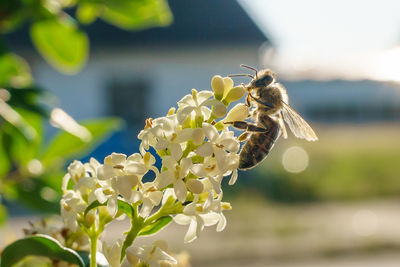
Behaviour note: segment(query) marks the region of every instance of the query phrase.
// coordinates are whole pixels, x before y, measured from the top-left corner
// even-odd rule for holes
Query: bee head
[[[264,70],[266,71],[262,71],[258,76],[258,78],[254,79],[253,82],[252,81],[254,87],[265,87],[269,85],[275,81],[276,77],[276,76],[273,72],[269,70]]]

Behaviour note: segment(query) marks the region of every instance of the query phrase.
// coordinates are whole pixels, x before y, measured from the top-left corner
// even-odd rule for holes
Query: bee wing
[[[292,109],[289,105],[282,101],[283,106],[282,113],[284,120],[288,125],[293,134],[298,138],[305,139],[308,141],[314,141],[318,140],[318,138],[313,130],[309,125],[297,112]]]
[[[282,130],[282,135],[284,139],[287,139],[288,135],[287,134],[286,125],[285,127],[284,121],[282,115],[282,114],[280,111],[278,114],[279,120],[279,124]]]

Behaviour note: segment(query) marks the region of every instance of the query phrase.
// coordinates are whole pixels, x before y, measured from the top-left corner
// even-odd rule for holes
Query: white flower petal
[[[188,116],[195,108],[194,106],[187,106],[182,109],[183,110],[178,111],[177,115],[178,123],[182,124]]]
[[[204,188],[204,187],[203,183],[196,179],[189,179],[186,184],[188,188],[192,193],[197,194],[201,194],[203,192]]]
[[[203,123],[202,126],[203,129],[205,134],[208,139],[208,140],[213,142],[217,139],[219,135],[217,129],[212,125],[208,123]]]
[[[213,148],[211,143],[207,142],[195,150],[195,153],[199,155],[199,156],[206,157],[211,156],[213,153]]]
[[[140,211],[140,215],[142,218],[146,218],[151,212],[153,208],[153,205],[151,200],[146,198],[144,200],[143,198],[143,203]]]
[[[131,200],[130,198],[131,203],[135,203],[142,200],[142,193],[138,191],[132,191],[131,196]]]
[[[119,165],[125,162],[126,158],[126,155],[121,153],[117,153],[113,152],[111,155],[112,163],[115,165]]]
[[[210,212],[210,213],[198,215],[203,219],[205,227],[206,226],[210,226],[214,225],[218,223],[220,219],[220,215],[214,212]]]
[[[160,191],[153,191],[155,192],[150,192],[149,195],[149,199],[153,202],[151,203],[155,206],[157,205],[161,202],[163,195],[164,194]]]
[[[187,141],[191,139],[192,137],[193,129],[189,128],[184,128],[186,129],[183,129],[177,133],[177,137],[175,138],[174,142],[178,143],[182,143]]]
[[[194,106],[195,104],[193,98],[193,96],[188,94],[189,95],[185,95],[182,99],[178,101],[178,105],[179,107],[184,106]]]
[[[223,120],[225,122],[242,121],[249,117],[249,109],[245,104],[241,103],[239,103],[230,110],[227,115]]]
[[[135,162],[131,162],[126,166],[124,170],[129,174],[133,175],[137,174],[138,175],[143,175],[148,171],[145,165],[141,163]]]
[[[192,162],[191,158],[185,158],[181,160],[180,165],[181,169],[180,174],[180,178],[183,178],[187,176],[189,172],[189,168],[192,166]]]
[[[226,226],[227,222],[225,217],[222,213],[218,214],[220,215],[220,219],[217,226],[216,231],[219,232],[223,231]]]
[[[170,188],[168,188],[163,192],[162,205],[166,205],[164,204],[168,201],[172,201],[170,200],[169,200],[171,196],[174,199],[176,199],[176,197],[174,193],[174,189]]]
[[[175,169],[175,166],[177,162],[172,156],[163,156],[162,159],[162,165],[168,168],[169,169]]]
[[[196,214],[197,200],[198,202],[198,195],[195,195],[195,199],[183,209],[184,214],[187,215],[191,216]]]
[[[158,260],[159,261],[166,261],[172,264],[177,264],[177,263],[176,259],[171,256],[161,249],[162,248],[156,247],[155,252],[154,250],[153,258]]]
[[[178,200],[183,203],[186,199],[187,195],[187,190],[184,182],[180,179],[179,178],[176,182],[175,180],[174,187],[175,195],[176,195]]]
[[[199,103],[205,102],[204,101],[212,96],[213,96],[213,92],[212,91],[204,90],[199,92],[198,91],[197,98]]]
[[[227,170],[228,162],[227,154],[224,150],[220,148],[214,147],[214,151],[215,157],[217,161],[217,165],[219,170],[223,173]]]
[[[232,88],[234,84],[233,80],[229,77],[225,77],[223,78],[224,86],[224,92],[226,93]]]
[[[204,139],[205,135],[202,129],[201,128],[197,128],[192,131],[192,140],[193,144],[197,146],[198,145],[202,144],[202,143]]]
[[[102,204],[107,201],[107,197],[105,196],[103,192],[103,188],[99,188],[95,190],[94,193],[96,197],[96,198],[99,202],[100,203]]]
[[[196,235],[198,238],[201,232],[204,228],[205,224],[203,218],[201,216],[197,215],[196,218],[197,224],[196,231]]]
[[[167,140],[163,139],[159,139],[155,146],[155,149],[158,150],[163,150],[167,148],[169,144],[169,142]]]
[[[231,152],[236,152],[238,151],[240,147],[239,142],[234,139],[224,139],[219,142],[221,146],[223,146],[225,150],[227,150]]]
[[[205,177],[207,174],[204,168],[204,165],[202,164],[195,164],[191,166],[190,171],[194,174],[199,177]]]
[[[178,214],[173,217],[173,218],[176,223],[182,225],[186,225],[190,223],[191,221],[191,217],[183,214]]]
[[[117,197],[112,197],[111,199],[110,197],[107,203],[107,207],[108,213],[109,213],[111,217],[115,217],[116,214],[118,210],[118,206]]]
[[[169,146],[171,154],[176,161],[178,161],[182,156],[183,152],[180,144],[178,144],[172,143],[170,147]]]
[[[236,168],[235,171],[234,169],[231,177],[229,181],[229,185],[231,185],[235,184],[236,181],[238,177],[238,172]]]
[[[69,182],[71,178],[71,175],[68,173],[64,175],[62,182],[62,189],[63,191],[68,189],[67,188]]]
[[[216,178],[209,177],[208,179],[211,183],[213,187],[213,188],[216,192],[217,194],[221,193],[221,180],[223,179],[218,179],[218,177]],[[219,176],[222,177],[222,176],[223,175]]]
[[[174,174],[172,170],[168,170],[159,174],[159,175],[155,180],[155,184],[158,189],[162,189],[166,187],[173,182],[174,176]]]
[[[148,251],[141,247],[133,246],[132,246],[126,249],[126,251],[127,255],[128,253],[130,254],[140,258],[144,258],[148,255],[145,255],[149,252]]]
[[[97,174],[98,174],[97,178],[100,180],[106,180],[111,178],[115,176],[115,171],[113,167],[113,166],[106,164],[105,165],[99,166],[97,170]]]
[[[191,220],[188,230],[184,238],[184,241],[185,243],[189,243],[193,241],[197,238],[196,229],[197,231],[197,221],[195,220]]]

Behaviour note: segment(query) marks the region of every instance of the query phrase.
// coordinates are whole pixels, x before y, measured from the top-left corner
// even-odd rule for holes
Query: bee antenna
[[[232,75],[228,75],[228,77],[243,77],[243,76],[252,78],[253,80],[254,78],[254,76],[249,74],[230,74]]]
[[[254,71],[257,77],[257,69],[253,67],[243,64],[240,64],[240,67],[246,68]]]

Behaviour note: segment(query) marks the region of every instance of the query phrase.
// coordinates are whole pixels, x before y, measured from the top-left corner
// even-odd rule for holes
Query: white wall
[[[36,81],[45,88],[52,92],[59,98],[60,106],[77,119],[82,119],[107,115],[109,108],[109,103],[106,92],[109,82],[113,79],[128,80],[138,78],[150,79],[152,89],[151,91],[149,117],[157,117],[165,114],[171,106],[176,106],[176,102],[193,88],[200,90],[206,89],[210,90],[210,80],[214,74],[226,75],[245,71],[238,66],[242,63],[258,66],[258,48],[253,46],[221,47],[211,47],[158,47],[123,49],[114,48],[91,51],[90,59],[87,65],[79,74],[72,76],[67,76],[59,73],[42,60],[33,63],[32,67]]]

